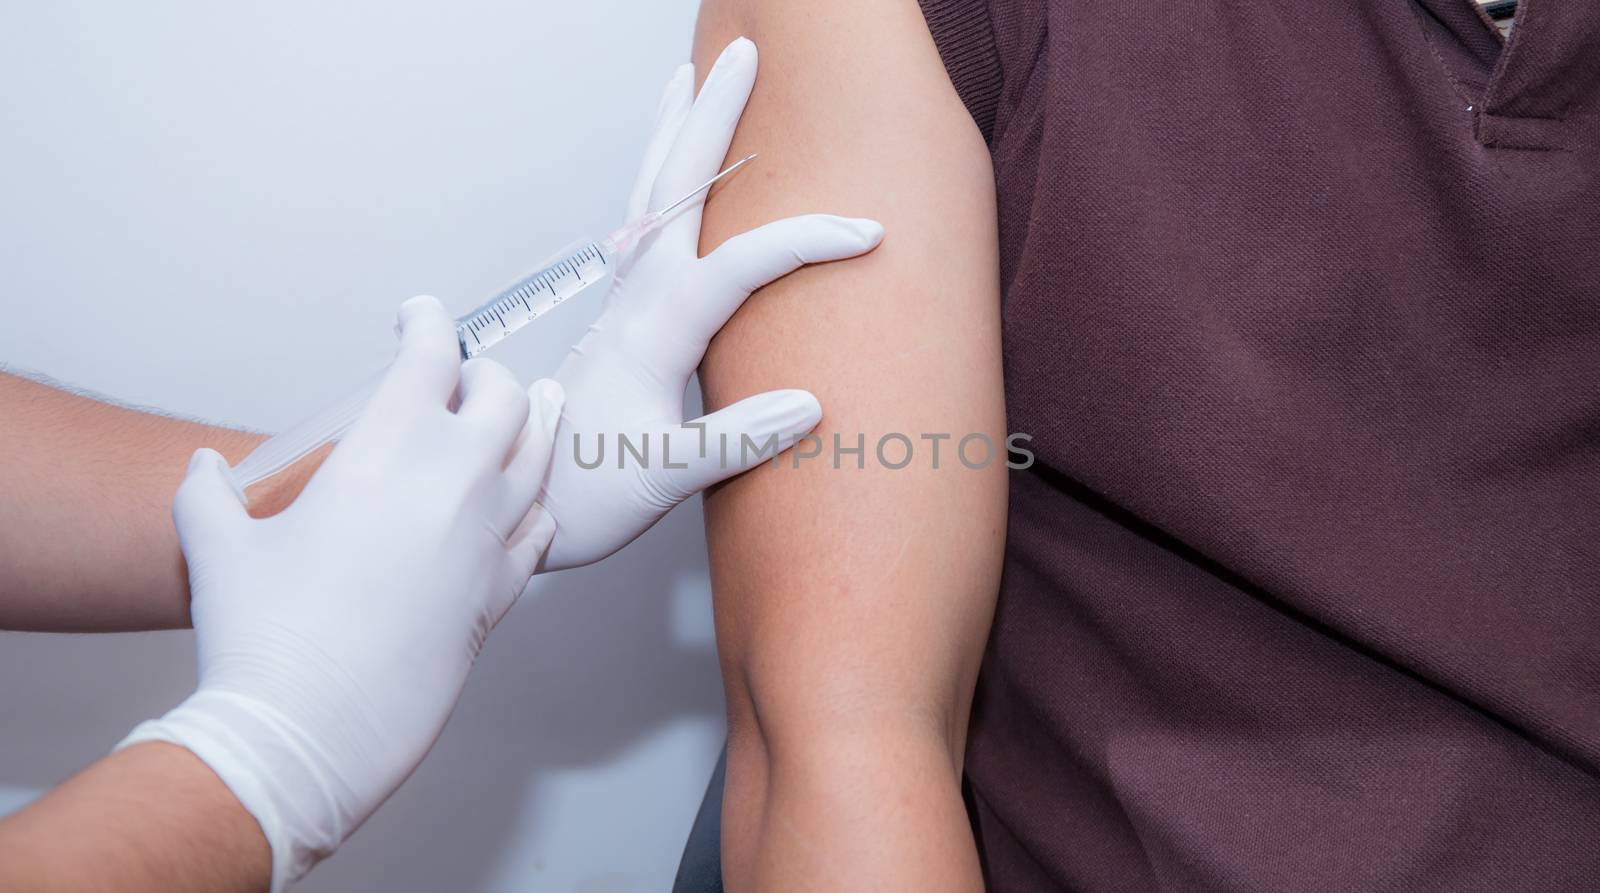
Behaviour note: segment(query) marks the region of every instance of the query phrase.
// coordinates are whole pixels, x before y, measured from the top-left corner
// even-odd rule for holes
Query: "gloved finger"
[[[488,592],[479,624],[474,633],[472,645],[474,655],[481,649],[488,636],[520,597],[540,563],[554,537],[556,526],[552,517],[536,507],[526,515],[525,521],[507,539],[507,560],[510,566],[509,585]]]
[[[186,476],[174,497],[173,518],[185,554],[192,560],[197,550],[202,550],[241,531],[251,520],[246,509],[245,498],[231,478],[225,460],[213,449],[199,449],[192,455]]]
[[[395,361],[379,387],[374,399],[390,402],[401,399],[417,399],[445,407],[454,396],[460,378],[461,358],[454,323],[441,303],[431,296],[418,296],[407,301],[400,307],[398,315],[399,347]]]
[[[524,582],[537,572],[557,532],[556,520],[541,507],[536,506],[528,514],[523,522],[509,538],[508,554],[517,579]],[[501,607],[496,620],[508,610],[520,593],[520,589]]]
[[[653,187],[667,157],[677,139],[694,100],[694,63],[687,63],[678,68],[666,87],[659,106],[653,135],[647,147],[628,203],[626,220],[632,221],[647,213]]]
[[[651,209],[661,209],[716,175],[727,155],[737,125],[754,86],[758,64],[756,47],[749,39],[739,38],[727,47],[708,75],[656,180],[650,202]],[[675,211],[656,238],[674,245],[676,250],[697,250],[701,224],[703,201],[690,201]]]
[[[479,357],[460,364],[460,405],[456,415],[477,432],[486,453],[496,458],[502,465],[507,461],[515,441],[529,419],[530,411],[528,396],[509,369],[498,362]]]
[[[884,229],[877,221],[825,215],[808,215],[776,221],[729,239],[700,262],[698,285],[693,301],[672,310],[693,321],[707,344],[751,293],[807,264],[833,261],[861,255],[878,247],[884,236]]]
[[[526,399],[532,409],[505,469],[502,493],[502,509],[497,519],[501,534],[508,535],[521,524],[533,505],[547,477],[565,398],[563,387],[555,380],[541,379],[528,388]]]
[[[673,432],[670,456],[672,463],[687,468],[668,468],[666,462],[650,469],[649,476],[655,479],[658,491],[672,503],[659,507],[665,509],[714,484],[772,460],[815,427],[822,417],[822,410],[817,398],[808,391],[792,389],[767,392],[753,396],[685,425],[681,434],[687,442],[679,447],[680,432]]]

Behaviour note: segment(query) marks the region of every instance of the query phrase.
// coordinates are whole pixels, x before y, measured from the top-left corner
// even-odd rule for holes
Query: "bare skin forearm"
[[[187,577],[170,516],[171,500],[194,450],[203,446],[216,449],[233,462],[245,456],[263,436],[118,407],[12,375],[0,374],[0,629],[48,631],[114,631],[187,627],[189,623]],[[275,514],[297,494],[316,465],[309,461],[250,491],[252,514]]]
[[[0,889],[66,893],[251,893],[268,889],[271,871],[270,850],[259,826],[216,775],[202,761],[183,748],[163,743],[146,743],[120,750],[91,766],[20,812],[0,821]]]
[[[960,793],[960,757],[951,755],[945,736],[923,725],[890,722],[846,734],[820,727],[810,732],[816,740],[804,741],[799,731],[757,736],[731,733],[723,830],[725,879],[728,890],[869,890],[979,891],[982,883],[971,830]]]

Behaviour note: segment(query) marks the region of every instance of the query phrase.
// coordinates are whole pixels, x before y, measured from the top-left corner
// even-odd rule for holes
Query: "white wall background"
[[[8,3],[0,13],[0,363],[176,413],[266,430],[286,425],[379,366],[392,351],[392,313],[402,298],[426,291],[461,312],[574,238],[616,224],[664,82],[689,49],[696,0],[503,0],[223,3],[177,0],[149,3]],[[300,887],[312,891],[617,891],[666,889],[723,735],[699,507],[687,506],[605,566],[542,579],[496,632],[440,745],[414,778],[345,849]],[[134,724],[175,704],[193,685],[188,633],[83,637],[0,634],[0,810],[11,808],[96,758]],[[551,370],[596,309],[574,305],[500,356],[527,380]]]

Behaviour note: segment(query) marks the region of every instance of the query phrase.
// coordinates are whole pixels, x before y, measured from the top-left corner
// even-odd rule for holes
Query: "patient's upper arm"
[[[828,764],[830,752],[860,754],[852,739],[907,752],[869,772],[891,789],[879,792],[839,779],[878,803],[828,803],[829,823],[848,822],[852,808],[877,825],[875,845],[892,838],[896,809],[928,811],[927,797],[936,797],[941,822],[960,822],[959,763],[973,684],[990,623],[1004,538],[1006,478],[993,177],[985,144],[949,82],[915,0],[706,0],[695,50],[702,73],[724,44],[741,33],[754,39],[761,53],[759,80],[730,156],[759,152],[761,160],[710,199],[701,246],[706,253],[731,235],[780,216],[819,211],[879,219],[888,230],[884,245],[866,258],[806,269],[757,293],[715,340],[701,373],[708,404],[719,407],[767,388],[807,387],[824,407],[821,457],[760,469],[720,488],[706,500],[718,629],[731,713],[727,818],[757,821],[785,796],[851,799],[851,792],[807,789],[806,767]],[[876,445],[887,434],[903,434],[915,446],[912,463],[899,471],[880,464]],[[983,434],[995,448],[987,468],[973,471],[956,458],[957,443],[968,434]],[[724,826],[730,874],[752,870],[734,829]],[[851,453],[834,462],[834,438],[848,449],[865,439],[864,471]],[[905,455],[903,440],[885,444],[884,458],[897,465]],[[965,455],[976,464],[983,456],[982,440],[973,440]],[[803,824],[804,805],[784,816]]]

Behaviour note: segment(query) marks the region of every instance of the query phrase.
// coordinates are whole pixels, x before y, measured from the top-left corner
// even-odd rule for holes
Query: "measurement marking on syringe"
[[[610,262],[603,249],[591,243],[581,246],[544,269],[510,286],[472,314],[458,321],[465,356],[475,356],[506,339],[571,298],[576,298],[610,275]]]

